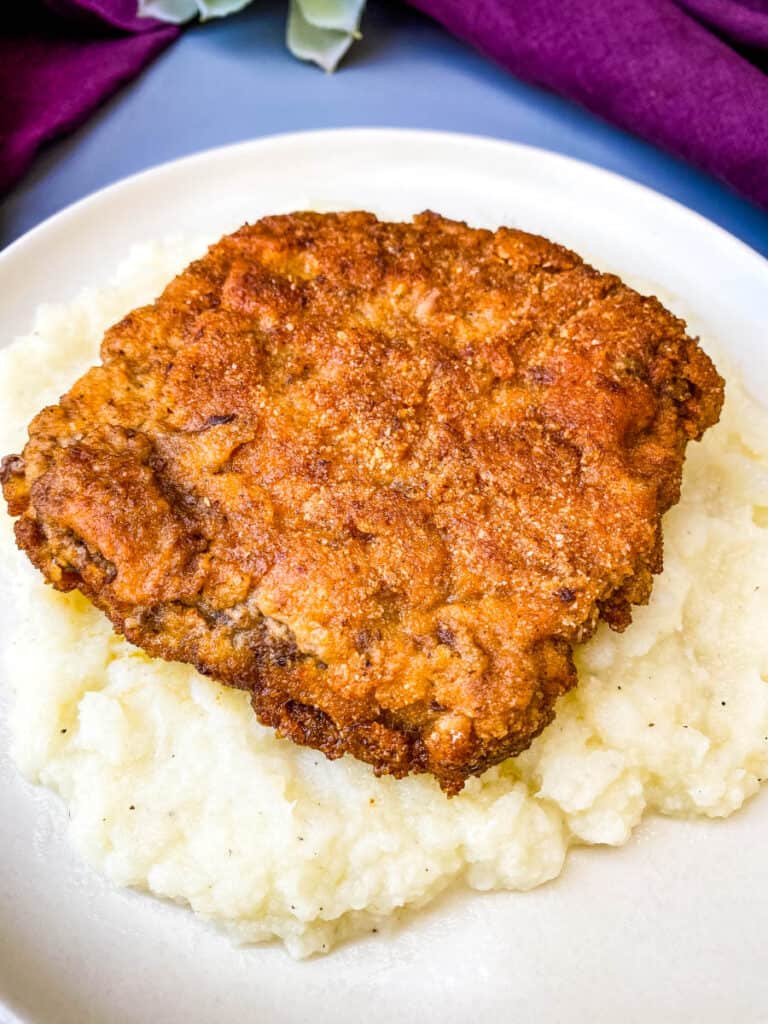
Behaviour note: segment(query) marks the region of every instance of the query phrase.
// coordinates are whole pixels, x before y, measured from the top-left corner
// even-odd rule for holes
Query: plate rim
[[[41,234],[70,220],[88,206],[110,199],[118,192],[185,169],[205,160],[231,157],[253,149],[267,148],[272,145],[286,146],[342,140],[389,139],[394,143],[398,138],[405,142],[423,141],[518,154],[525,159],[542,160],[554,167],[569,169],[583,177],[600,178],[614,189],[629,190],[665,207],[671,215],[689,220],[699,228],[714,232],[721,242],[733,247],[742,258],[752,258],[768,276],[768,260],[747,243],[695,210],[651,187],[619,173],[581,159],[542,147],[482,134],[439,130],[390,127],[347,126],[300,131],[272,133],[214,147],[204,148],[174,159],[156,164],[120,178],[91,192],[44,219],[0,251],[0,273],[8,262],[37,240]]]

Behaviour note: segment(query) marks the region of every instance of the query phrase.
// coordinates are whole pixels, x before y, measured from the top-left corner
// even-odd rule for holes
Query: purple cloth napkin
[[[0,193],[6,189],[25,171],[39,145],[74,128],[121,85],[133,77],[179,34],[177,28],[135,16],[136,0],[20,0],[15,11],[3,11],[0,27]]]
[[[435,18],[454,34],[473,45],[520,78],[547,87],[582,104],[590,110],[701,167],[764,207],[768,207],[768,30],[768,0],[499,0],[408,0],[414,6]]]
[[[598,114],[703,168],[768,209],[768,0],[442,0],[408,0],[412,4],[525,80],[540,84],[573,99]],[[0,40],[0,192],[24,172],[39,144],[76,126],[102,101],[176,37],[178,29],[135,17],[135,0],[25,0],[12,23],[4,12]]]

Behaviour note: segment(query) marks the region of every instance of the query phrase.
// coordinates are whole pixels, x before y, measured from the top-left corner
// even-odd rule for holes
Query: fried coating
[[[577,682],[571,648],[591,636],[600,616],[617,630],[629,625],[632,604],[646,602],[662,561],[661,515],[678,499],[685,446],[719,418],[724,385],[709,359],[665,307],[545,239],[512,229],[476,230],[428,212],[407,223],[387,223],[363,212],[271,216],[224,238],[171,283],[154,304],[134,311],[105,333],[100,364],[87,372],[58,403],[35,417],[24,453],[4,459],[1,480],[20,546],[56,589],[80,589],[132,643],[161,658],[185,661],[226,684],[248,690],[259,720],[335,759],[348,751],[383,773],[431,772],[449,794],[459,791],[467,778],[523,750],[553,718],[557,698]]]

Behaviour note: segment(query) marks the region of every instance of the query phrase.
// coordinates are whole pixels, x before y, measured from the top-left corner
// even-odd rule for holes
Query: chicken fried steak
[[[19,544],[56,589],[80,589],[128,639],[155,656],[190,662],[205,674],[249,691],[259,720],[335,759],[347,751],[385,773],[431,772],[449,794],[459,791],[467,777],[525,749],[553,717],[556,699],[576,683],[571,646],[590,637],[600,616],[619,631],[630,623],[630,604],[645,602],[662,564],[661,516],[678,498],[685,446],[718,419],[724,385],[710,361],[671,313],[557,245],[517,230],[479,231],[427,212],[404,224],[380,222],[367,212],[269,217],[224,238],[171,283],[153,305],[135,310],[105,334],[101,364],[87,372],[61,400],[35,417],[23,455],[5,458],[1,478]]]

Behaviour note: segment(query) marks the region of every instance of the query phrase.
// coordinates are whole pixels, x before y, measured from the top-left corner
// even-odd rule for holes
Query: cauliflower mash
[[[116,883],[189,904],[196,912],[225,926],[242,943],[280,938],[296,957],[326,951],[342,938],[375,928],[398,908],[420,907],[458,879],[475,889],[529,889],[559,875],[569,846],[579,843],[623,844],[647,810],[678,816],[726,817],[757,790],[768,764],[768,416],[730,378],[721,422],[688,450],[681,502],[665,516],[665,568],[648,607],[634,609],[634,624],[621,636],[601,626],[593,640],[576,650],[580,686],[560,701],[556,720],[526,753],[470,781],[459,796],[448,800],[430,776],[376,779],[368,766],[349,757],[331,763],[315,751],[279,739],[256,722],[246,694],[212,683],[186,665],[153,660],[114,634],[107,619],[78,594],[55,593],[15,549],[7,516],[0,531],[3,599],[15,605],[15,629],[3,644],[4,675],[14,694],[12,716],[13,756],[26,777],[59,792],[69,809],[72,840],[87,861]],[[0,353],[0,452],[21,450],[26,424],[43,402],[52,402],[94,361],[103,329],[130,309],[151,299],[202,247],[189,241],[137,247],[109,288],[85,292],[70,304],[39,309],[33,331]]]

